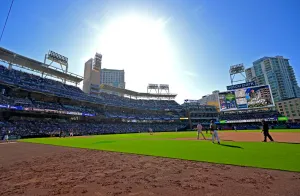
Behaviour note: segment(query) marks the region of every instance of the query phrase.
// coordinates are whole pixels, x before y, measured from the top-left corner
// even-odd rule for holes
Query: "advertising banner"
[[[12,109],[17,110],[23,110],[23,107],[21,106],[11,106],[8,108]]]
[[[1,105],[0,103],[0,108],[9,108],[9,105]]]

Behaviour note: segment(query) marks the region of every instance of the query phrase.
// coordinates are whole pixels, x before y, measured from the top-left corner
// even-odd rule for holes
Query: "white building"
[[[106,69],[101,69],[100,76],[100,84],[106,84],[115,87],[125,89],[125,74],[124,70]]]
[[[85,64],[84,72],[83,89],[84,92],[91,95],[98,96],[101,91],[100,86],[102,84],[104,84],[112,86],[119,88],[125,89],[125,74],[124,70],[102,69],[101,70],[102,64],[102,55],[98,53],[96,53],[94,58],[89,59]]]

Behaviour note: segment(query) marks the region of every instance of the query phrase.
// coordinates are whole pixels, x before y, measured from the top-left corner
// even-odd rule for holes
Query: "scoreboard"
[[[274,107],[274,101],[272,95],[271,90],[269,85],[264,85],[260,86],[257,86],[242,88],[227,91],[219,93],[219,99],[220,111],[238,110],[241,109],[263,108],[268,107]]]

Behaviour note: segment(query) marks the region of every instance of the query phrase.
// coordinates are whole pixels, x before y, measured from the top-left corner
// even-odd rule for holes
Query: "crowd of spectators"
[[[235,130],[235,128],[238,130],[261,130],[262,128],[262,124],[261,122],[258,122],[254,123],[243,123],[225,124],[220,124],[218,125],[221,131],[222,130]],[[300,129],[300,123],[281,122],[279,122],[273,121],[275,122],[269,121],[271,122],[268,122],[270,129]]]
[[[277,118],[282,115],[277,111],[246,111],[248,112],[243,111],[241,112],[228,113],[220,114],[219,119],[222,120],[241,120],[256,119],[260,119],[273,118],[277,119]]]
[[[122,118],[122,117],[130,119],[136,119],[134,118],[143,119],[179,119],[179,114],[177,113],[170,113],[172,112],[164,113],[146,112],[134,112],[116,111],[106,111],[105,114],[107,117],[112,118]]]
[[[287,124],[288,128],[299,129],[300,129],[300,122],[296,123],[289,123]]]
[[[14,85],[26,90],[31,91],[36,91],[40,92],[49,93],[59,97],[69,98],[69,99],[81,101],[86,101],[99,104],[119,106],[126,107],[131,107],[139,109],[151,109],[155,110],[176,109],[180,109],[181,107],[178,103],[173,100],[152,100],[134,99],[106,93],[102,92],[99,97],[94,97],[84,93],[82,90],[77,87],[63,83],[58,81],[45,78],[32,74],[12,69],[10,70],[4,66],[0,65],[0,81],[3,83]]]
[[[58,102],[42,101],[37,101],[33,99],[25,98],[17,98],[1,95],[0,96],[0,105],[5,105],[21,106],[27,110],[29,110],[33,108],[38,109],[43,109],[63,111],[76,112],[87,113],[95,115],[103,115],[109,118],[144,119],[170,119],[179,118],[179,114],[175,112],[168,112],[162,111],[158,112],[150,110],[128,110],[131,112],[121,110],[115,111],[111,111],[107,108],[106,110],[90,106],[83,105],[83,104],[79,105],[63,104]]]
[[[73,132],[74,135],[92,135],[101,134],[124,133],[129,133],[148,132],[150,127],[154,132],[173,131],[185,128],[185,125],[180,123],[116,123],[82,122],[72,122],[61,120],[45,119],[41,120],[35,119],[31,119],[29,120],[0,121],[0,136],[8,133],[12,135],[24,137],[48,136],[55,135],[59,134],[61,131],[66,134]]]

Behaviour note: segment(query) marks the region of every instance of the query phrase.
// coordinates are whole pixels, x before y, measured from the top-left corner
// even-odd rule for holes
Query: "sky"
[[[251,66],[252,62],[264,56],[272,56],[281,55],[289,59],[294,69],[298,81],[300,84],[300,0],[253,0],[249,1],[237,0],[78,0],[15,0],[3,36],[0,46],[25,56],[43,61],[45,53],[52,50],[69,58],[69,71],[84,76],[84,63],[98,52],[103,55],[102,68],[117,69],[125,69],[125,76],[126,88],[135,91],[146,92],[148,84],[170,84],[170,92],[178,94],[176,99],[180,104],[185,99],[197,99],[216,90],[224,91],[230,83],[229,67],[243,62],[246,68]],[[0,0],[0,29],[2,29],[12,0]]]

